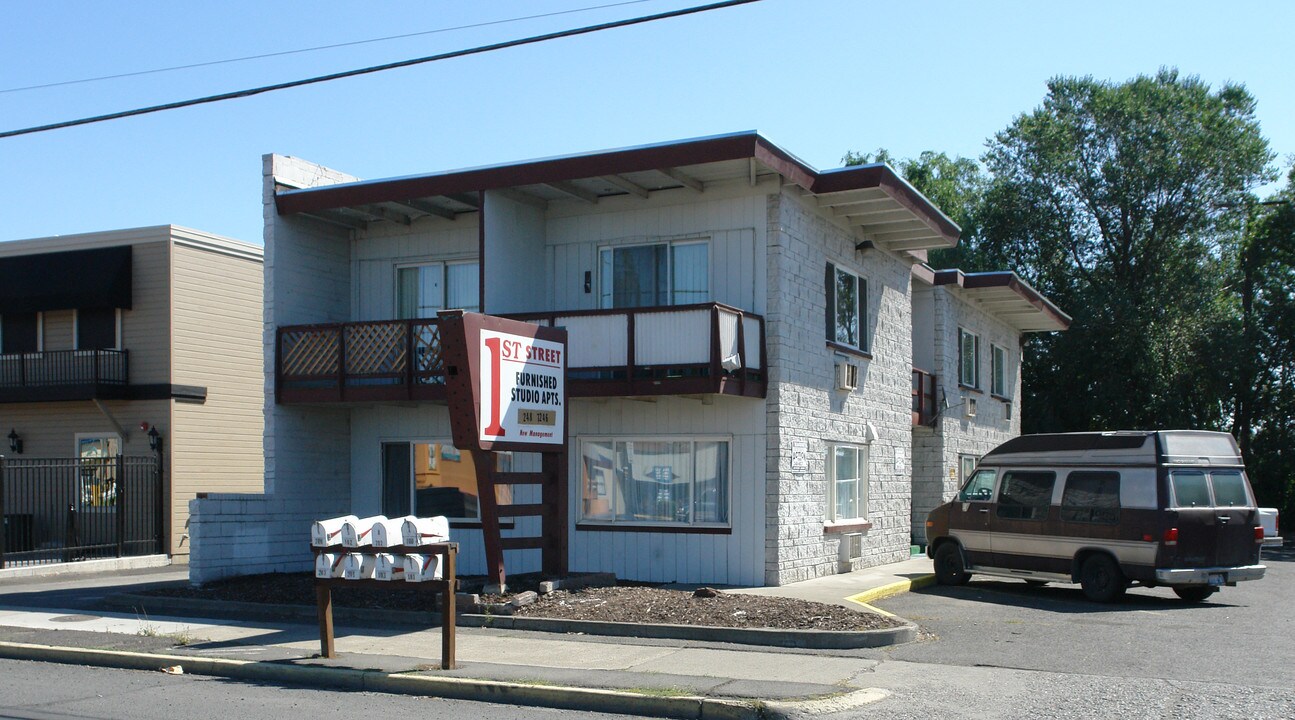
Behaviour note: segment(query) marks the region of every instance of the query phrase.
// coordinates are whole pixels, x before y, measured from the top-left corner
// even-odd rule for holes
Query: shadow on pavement
[[[1214,609],[1226,610],[1234,606],[1225,601],[1227,588],[1200,603],[1190,603],[1175,597],[1165,597],[1139,592],[1139,588],[1132,588],[1120,601],[1107,604],[1093,602],[1087,599],[1078,585],[1051,585],[1035,588],[1021,582],[974,579],[968,585],[956,587],[935,585],[912,591],[916,595],[939,596],[1003,606],[1025,608],[1062,614],[1114,614],[1148,610],[1165,611]]]

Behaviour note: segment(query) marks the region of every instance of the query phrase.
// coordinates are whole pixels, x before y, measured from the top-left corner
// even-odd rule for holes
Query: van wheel
[[[1127,588],[1125,579],[1116,562],[1109,555],[1095,554],[1086,559],[1081,568],[1080,577],[1082,590],[1089,599],[1096,602],[1107,603],[1117,600],[1124,594]]]
[[[934,567],[937,583],[944,585],[958,586],[966,584],[970,580],[970,575],[966,570],[960,550],[954,542],[946,542],[937,549],[934,558]]]
[[[1204,601],[1216,592],[1217,588],[1209,586],[1184,586],[1172,588],[1175,594],[1181,599],[1185,601],[1195,603]]]

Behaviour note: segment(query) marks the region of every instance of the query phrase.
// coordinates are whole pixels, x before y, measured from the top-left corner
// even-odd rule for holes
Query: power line
[[[0,139],[77,126],[227,100],[253,96],[264,93],[449,59],[461,57],[607,30],[753,3],[761,0],[728,0],[719,2],[651,15],[599,24],[423,57],[243,90],[79,119],[9,131],[0,132]]]
[[[627,0],[621,2],[478,23],[411,33],[375,38],[254,55],[129,72],[19,87],[0,89],[0,94],[12,93],[110,80],[262,59],[354,46],[490,26],[623,6],[648,2],[653,0]]]

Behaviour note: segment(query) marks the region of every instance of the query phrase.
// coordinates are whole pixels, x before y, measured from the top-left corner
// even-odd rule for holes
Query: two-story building
[[[200,491],[260,491],[263,483],[261,345],[263,274],[263,248],[204,232],[168,225],[125,230],[13,241],[0,244],[0,436],[0,478],[6,533],[0,552],[7,567],[124,555],[162,555],[183,562],[191,547],[187,539],[188,503]]]
[[[947,371],[934,357],[917,373],[913,357],[937,355],[947,323],[914,331],[914,294],[938,287],[921,265],[927,250],[954,246],[959,228],[885,164],[819,172],[753,131],[644,147],[369,182],[295,158],[267,155],[264,168],[266,263],[266,495],[212,495],[194,502],[192,579],[200,582],[232,574],[308,568],[305,531],[312,519],[349,513],[448,515],[464,574],[485,571],[472,456],[452,446],[436,311],[458,307],[563,327],[568,331],[569,443],[565,542],[572,571],[609,571],[628,579],[749,585],[782,584],[909,556],[917,463],[944,476],[914,431],[925,432],[938,404],[955,396],[956,384],[940,394],[932,374]],[[942,284],[928,305],[961,311],[990,353],[990,334],[1019,329],[965,288],[950,302]],[[510,573],[538,569],[539,552],[518,549],[507,556]],[[512,471],[538,470],[536,457],[519,454],[498,459]],[[1004,336],[1010,377],[1019,378],[1019,341]],[[535,535],[535,518],[516,517],[504,534]],[[525,487],[498,493],[500,503],[536,503]]]

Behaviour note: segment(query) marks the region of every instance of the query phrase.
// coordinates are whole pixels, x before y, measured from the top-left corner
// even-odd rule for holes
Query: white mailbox
[[[327,579],[341,576],[343,572],[343,565],[344,555],[337,553],[322,553],[316,556],[315,567],[315,577],[321,579]]]
[[[373,575],[374,579],[382,581],[404,580],[404,556],[387,553],[379,553],[375,556],[375,565]]]
[[[402,541],[405,546],[416,546],[442,542],[447,542],[449,535],[449,526],[447,517],[440,516],[427,518],[416,518],[411,516],[404,519],[401,529]]]
[[[434,554],[412,554],[404,556],[404,571],[405,580],[409,582],[419,582],[440,579],[442,570],[441,565],[441,556]]]
[[[355,515],[347,515],[314,522],[311,528],[311,542],[313,546],[324,547],[340,543],[341,530],[344,523],[359,520]]]
[[[343,563],[343,570],[342,577],[347,580],[371,579],[374,575],[376,558],[372,555],[356,553],[352,553],[347,555]]]
[[[371,532],[374,525],[378,522],[388,520],[383,514],[359,519],[352,519],[343,523],[341,529],[341,539],[343,546],[351,548],[371,545]]]
[[[404,522],[416,519],[413,515],[403,517],[388,519],[384,518],[373,525],[370,536],[372,545],[376,548],[381,548],[397,546],[402,544],[402,531]]]

